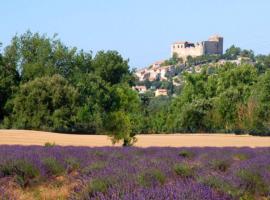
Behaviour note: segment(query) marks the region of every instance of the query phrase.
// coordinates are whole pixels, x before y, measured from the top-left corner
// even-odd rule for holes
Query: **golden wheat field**
[[[227,147],[231,146],[236,147],[270,147],[270,137],[262,137],[245,135],[223,134],[155,134],[151,135],[138,135],[137,138],[138,140],[135,146],[140,147],[148,147],[153,146],[164,147],[168,146],[173,147]],[[88,146],[92,147],[105,146],[112,146],[111,140],[105,135],[90,135],[70,134],[66,134],[46,132],[25,130],[0,130],[0,144],[13,145],[44,145],[46,142],[55,143],[58,145],[67,146]]]

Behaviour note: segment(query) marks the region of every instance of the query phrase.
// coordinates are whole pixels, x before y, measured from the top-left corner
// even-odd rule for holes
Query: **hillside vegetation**
[[[125,145],[129,145],[136,141],[135,135],[141,133],[194,132],[228,132],[247,133],[261,135],[269,135],[270,123],[270,56],[254,56],[251,51],[244,51],[234,47],[225,52],[228,59],[244,52],[254,60],[255,65],[244,64],[238,65],[227,63],[223,65],[216,65],[204,63],[201,73],[180,73],[184,84],[179,90],[176,96],[153,98],[149,94],[140,95],[130,87],[136,83],[127,61],[117,51],[100,51],[95,54],[67,46],[55,37],[51,38],[29,31],[22,35],[16,35],[9,45],[5,47],[0,55],[0,120],[2,128],[31,129],[49,131],[98,134],[106,133],[112,137],[114,143],[122,139]]]

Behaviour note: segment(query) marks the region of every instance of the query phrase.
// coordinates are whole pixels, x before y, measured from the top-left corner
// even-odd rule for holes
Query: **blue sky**
[[[83,49],[87,51],[92,50],[94,53],[99,50],[106,50],[110,49],[119,51],[126,58],[130,58],[130,67],[140,67],[147,66],[157,60],[168,58],[170,55],[170,44],[175,41],[180,40],[200,41],[206,39],[213,34],[218,34],[224,36],[224,47],[226,48],[233,44],[242,48],[253,49],[257,54],[260,53],[266,54],[270,53],[270,0],[264,0],[155,0],[41,0],[4,0],[0,2],[0,40],[4,46],[8,44],[13,36],[17,33],[21,34],[29,29],[33,32],[45,33],[49,36],[58,33],[60,39],[69,46],[75,46]]]

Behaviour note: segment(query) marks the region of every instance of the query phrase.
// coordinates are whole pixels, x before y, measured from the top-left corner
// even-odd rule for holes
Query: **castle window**
[[[178,47],[179,49],[179,44]]]

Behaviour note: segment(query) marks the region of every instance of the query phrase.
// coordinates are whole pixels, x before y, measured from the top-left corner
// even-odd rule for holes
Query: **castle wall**
[[[218,42],[212,41],[206,41],[204,42],[205,46],[205,54],[218,54]]]
[[[171,46],[171,55],[174,55],[172,54],[177,53],[178,57],[186,58],[186,57],[190,55],[191,56],[200,56],[204,54],[204,46],[200,43],[201,44],[197,44],[193,47],[185,47],[180,45],[174,44]]]
[[[223,38],[218,36],[211,36],[208,41],[205,41],[196,43],[182,42],[178,42],[171,45],[171,55],[172,57],[174,53],[177,53],[178,57],[185,59],[188,57],[186,56],[191,56],[193,57],[200,56],[208,54],[222,54],[223,52]]]

